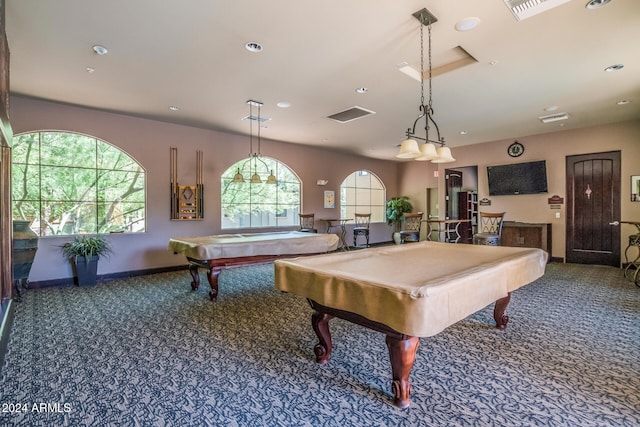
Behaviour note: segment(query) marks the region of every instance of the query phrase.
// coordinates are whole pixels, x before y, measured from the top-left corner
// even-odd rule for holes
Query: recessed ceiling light
[[[585,6],[586,8],[591,10],[599,8],[604,6],[610,3],[612,1],[610,0],[589,0]]]
[[[291,105],[291,103],[286,101],[281,101],[283,102],[278,102],[276,105],[280,108],[289,108]]]
[[[245,44],[245,47],[248,51],[253,52],[260,52],[263,50],[263,46],[259,43],[255,42],[249,42]]]
[[[616,103],[618,105],[625,105],[630,103],[630,101],[628,100],[621,100]]]
[[[607,72],[611,72],[620,70],[624,68],[624,65],[622,64],[616,64],[605,68],[606,73]]]
[[[498,64],[498,61],[496,60],[491,60],[489,63],[489,65],[494,66]]]
[[[462,32],[465,31],[469,31],[475,28],[479,25],[480,21],[480,19],[476,17],[467,17],[460,21],[455,24],[455,29]]]
[[[169,110],[174,111],[178,111],[179,109],[179,107],[175,106],[169,106],[169,108],[168,106]]]
[[[544,111],[550,112],[558,110],[560,108],[557,106],[550,106],[546,108],[545,107]]]
[[[91,67],[86,67],[86,71],[89,73],[94,73],[95,71],[95,69]]]
[[[468,133],[468,131],[464,130],[463,130],[458,133],[461,135],[467,135]]]
[[[364,87],[360,87],[355,89],[356,92],[362,94],[367,92],[368,90],[368,88]]]
[[[103,47],[105,46],[98,45],[94,45],[93,48],[94,52],[99,55],[101,56],[107,54],[108,52],[107,48]]]

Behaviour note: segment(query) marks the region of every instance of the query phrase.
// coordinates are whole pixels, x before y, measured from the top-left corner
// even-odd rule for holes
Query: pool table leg
[[[505,329],[509,320],[509,316],[504,315],[506,308],[510,301],[511,293],[509,292],[506,297],[497,300],[494,307],[494,319],[496,323],[496,327],[501,330]]]
[[[222,268],[220,267],[213,267],[208,270],[207,274],[207,278],[211,289],[209,293],[210,300],[215,302],[217,300],[218,292],[218,278],[221,272]]]
[[[312,326],[314,331],[319,339],[319,343],[315,345],[314,350],[316,357],[316,362],[320,364],[327,364],[332,351],[332,341],[329,326],[329,322],[333,317],[333,316],[323,312],[316,311],[312,315]]]
[[[409,381],[409,376],[415,360],[417,350],[419,346],[419,337],[403,335],[401,337],[386,335],[386,343],[388,348],[391,363],[393,380],[392,385],[392,390],[394,397],[394,405],[400,408],[407,408],[410,404],[411,385]]]
[[[191,264],[189,266],[189,272],[193,279],[191,283],[191,287],[193,291],[197,290],[199,288],[200,280],[198,270],[198,266]]]

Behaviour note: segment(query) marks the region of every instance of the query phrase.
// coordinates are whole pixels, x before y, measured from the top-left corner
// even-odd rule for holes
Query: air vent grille
[[[568,113],[559,113],[557,114],[550,115],[539,117],[539,118],[542,123],[548,123],[557,121],[566,120],[570,117]]]
[[[556,7],[562,4],[569,2],[571,0],[503,0],[509,9],[511,11],[518,21],[528,18]]]
[[[331,115],[326,117],[340,123],[346,123],[375,113],[375,111],[369,110],[359,106],[355,106]]]

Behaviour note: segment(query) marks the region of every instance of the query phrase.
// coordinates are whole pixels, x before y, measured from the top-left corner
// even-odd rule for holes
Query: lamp
[[[420,114],[414,122],[412,127],[407,129],[406,134],[406,138],[401,144],[399,153],[395,156],[398,158],[413,159],[420,161],[430,161],[434,163],[446,163],[455,161],[449,148],[445,146],[445,142],[444,138],[440,136],[439,128],[433,117],[434,112],[432,106],[432,76],[431,33],[431,24],[438,21],[425,7],[412,15],[420,21],[420,49],[421,67],[420,71],[421,81],[421,96],[419,109]],[[428,29],[428,81],[429,95],[428,104],[425,104],[424,85],[424,36],[423,27],[426,25]],[[416,126],[421,119],[425,119],[425,137],[423,138],[416,135]],[[437,140],[433,140],[429,138],[429,132],[432,126],[434,127],[437,135]],[[425,141],[421,147],[416,140]],[[436,149],[436,144],[441,145]]]
[[[250,114],[245,118],[250,120],[250,149],[249,158],[237,170],[232,181],[234,183],[242,183],[246,182],[244,175],[244,173],[252,174],[249,180],[249,184],[259,184],[263,182],[262,179],[258,173],[258,167],[264,168],[269,174],[265,182],[268,184],[277,184],[277,180],[272,170],[269,169],[266,163],[261,157],[260,146],[261,142],[260,131],[260,124],[262,120],[260,113],[263,103],[252,100],[248,100],[247,103],[250,107]],[[257,147],[257,152],[253,152],[253,121],[258,121]],[[257,116],[254,116],[253,111],[254,106],[259,110]],[[244,169],[248,169],[247,173]]]

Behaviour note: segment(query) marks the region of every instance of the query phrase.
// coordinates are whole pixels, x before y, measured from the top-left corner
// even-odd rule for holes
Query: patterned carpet
[[[512,318],[506,331],[492,329],[492,306],[432,337],[422,339],[411,377],[413,388],[411,407],[401,411],[390,404],[390,367],[383,335],[338,319],[331,322],[335,348],[328,366],[315,364],[313,350],[316,340],[310,325],[311,310],[304,299],[274,290],[272,264],[225,270],[220,277],[220,295],[217,303],[208,302],[206,279],[199,290],[191,293],[187,271],[110,281],[91,288],[61,287],[26,291],[22,302],[15,304],[15,319],[0,383],[0,426],[503,426],[640,426],[640,289],[622,277],[621,271],[610,267],[549,264],[545,277],[515,292],[506,313]]]

